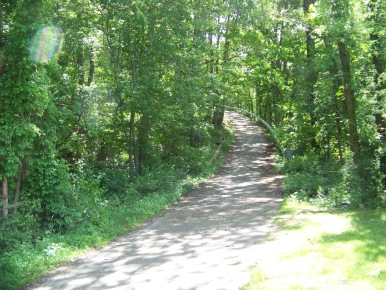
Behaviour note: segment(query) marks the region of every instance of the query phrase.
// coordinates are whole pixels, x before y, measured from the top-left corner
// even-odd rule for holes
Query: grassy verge
[[[46,233],[32,243],[16,243],[12,250],[1,252],[0,257],[0,289],[4,290],[13,289],[20,289],[57,267],[70,261],[90,250],[99,248],[140,225],[151,218],[158,215],[177,201],[189,191],[213,175],[221,165],[227,152],[232,144],[234,135],[232,131],[224,135],[220,151],[219,146],[213,142],[208,146],[200,148],[190,148],[189,154],[195,156],[182,161],[192,173],[185,174],[181,171],[168,167],[138,179],[136,183],[129,186],[125,194],[98,201],[95,206],[90,204],[90,217],[74,228],[61,234]]]
[[[241,289],[386,289],[386,210],[340,209],[326,209],[316,205],[288,198],[281,208],[276,219],[277,231],[269,237],[259,254],[261,258],[251,272],[251,282]]]

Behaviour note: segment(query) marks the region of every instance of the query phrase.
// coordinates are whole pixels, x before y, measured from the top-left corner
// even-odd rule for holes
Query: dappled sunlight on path
[[[276,174],[273,167],[273,157],[270,151],[271,146],[258,125],[240,114],[227,112],[226,118],[234,124],[236,131],[236,140],[224,165],[216,176],[188,194],[185,198],[162,216],[121,238],[99,252],[92,253],[50,276],[45,283],[35,289],[182,289],[236,289],[249,281],[248,268],[258,260],[257,249],[272,227],[272,220],[282,199],[279,186],[281,177]]]

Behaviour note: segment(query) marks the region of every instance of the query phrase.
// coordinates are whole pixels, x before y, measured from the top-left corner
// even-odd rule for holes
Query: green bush
[[[153,171],[145,175],[136,177],[131,187],[134,191],[141,195],[146,195],[157,192],[160,193],[168,191],[174,187],[176,183],[178,178],[181,177],[180,172],[172,167],[168,166],[164,166],[153,170]]]
[[[310,197],[314,197],[321,194],[327,195],[339,180],[340,172],[340,166],[332,161],[327,161],[322,159],[318,159],[316,155],[310,155],[308,156],[296,156],[289,160],[285,160],[285,158],[277,158],[280,170],[286,173],[289,176],[284,180],[283,185],[284,189],[287,194],[297,193],[303,198]]]
[[[325,187],[326,191],[330,184],[328,178],[320,175],[316,175],[312,173],[304,172],[297,172],[290,175],[290,177],[285,179],[283,183],[283,188],[287,194],[297,193],[301,200],[306,200],[307,198],[314,197]]]
[[[288,161],[282,156],[276,156],[276,167],[287,175],[283,182],[283,187],[286,194],[291,195],[295,198],[302,201],[306,200],[321,205],[330,207],[335,206],[341,207],[343,201],[353,207],[360,207],[375,208],[384,205],[383,196],[383,188],[382,183],[383,177],[378,169],[378,162],[373,158],[366,158],[363,156],[354,163],[352,154],[348,153],[345,157],[346,162],[343,164],[331,159],[320,158],[314,154],[307,156],[296,156]]]
[[[19,269],[18,270],[16,266],[15,268],[15,264],[11,262],[9,256],[4,254],[0,255],[0,271],[2,274],[0,281],[0,289],[7,290],[13,290],[18,289],[23,285],[21,284],[20,283],[20,277],[18,273]]]
[[[115,195],[120,197],[124,196],[126,191],[130,185],[130,173],[128,169],[116,168],[105,168],[101,170],[101,185],[106,191],[107,195],[112,196],[110,195]]]
[[[36,238],[39,229],[38,229],[36,220],[34,216],[29,209],[25,206],[16,213],[11,214],[7,220],[2,220],[0,223],[0,255],[3,250],[12,249],[16,247],[20,243],[27,243],[32,244],[34,237]]]
[[[26,179],[27,180],[23,194],[24,199],[34,204],[33,214],[39,222],[41,228],[48,228],[52,231],[58,232],[72,228],[80,217],[72,207],[76,204],[74,199],[73,190],[71,183],[71,178],[67,164],[62,160],[55,159],[53,152],[41,152],[36,154],[35,159],[29,165],[29,173]]]
[[[383,177],[380,173],[379,164],[376,160],[362,156],[356,163],[352,161],[352,158],[347,158],[346,164],[342,168],[342,172],[343,178],[341,188],[344,192],[343,193],[354,207],[358,207],[375,208],[381,206],[384,204],[382,196],[383,194],[383,187],[382,183]]]

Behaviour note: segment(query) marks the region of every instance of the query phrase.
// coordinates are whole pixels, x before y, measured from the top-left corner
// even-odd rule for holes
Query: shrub
[[[105,190],[107,195],[110,196],[114,195],[119,197],[123,197],[130,185],[130,173],[128,169],[116,168],[105,168],[101,170],[101,185]]]
[[[276,157],[277,168],[288,175],[283,182],[283,186],[286,194],[290,195],[299,200],[309,200],[320,205],[327,206],[342,206],[342,202],[347,202],[353,207],[360,207],[375,208],[384,205],[383,198],[383,188],[382,183],[383,177],[380,173],[378,162],[373,158],[366,158],[362,156],[357,162],[354,162],[352,154],[348,153],[345,157],[346,163],[343,165],[333,160],[328,160],[319,158],[315,155],[303,156],[296,156],[290,160],[280,157]]]
[[[356,163],[352,161],[352,158],[347,158],[347,162],[342,168],[343,181],[342,179],[341,189],[345,191],[342,193],[346,196],[353,206],[358,207],[375,208],[381,206],[383,203],[382,194],[383,196],[383,187],[382,183],[383,177],[380,172],[378,162],[372,158],[365,158],[363,155]]]
[[[7,220],[2,220],[0,223],[0,255],[2,251],[3,251],[15,248],[20,243],[26,243],[31,244],[38,234],[39,229],[37,225],[36,219],[29,208],[25,205],[24,207],[20,209],[18,213],[11,214]]]
[[[136,192],[143,196],[152,193],[156,192],[160,193],[165,192],[173,188],[177,180],[180,175],[179,171],[170,166],[164,166],[153,170],[145,175],[136,177],[131,187]]]

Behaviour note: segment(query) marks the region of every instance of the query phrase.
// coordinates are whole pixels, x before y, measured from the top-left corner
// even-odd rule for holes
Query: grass
[[[327,209],[308,203],[287,199],[276,218],[277,231],[271,234],[258,254],[260,259],[251,272],[251,281],[241,289],[379,289],[386,289],[386,209],[364,210]]]

